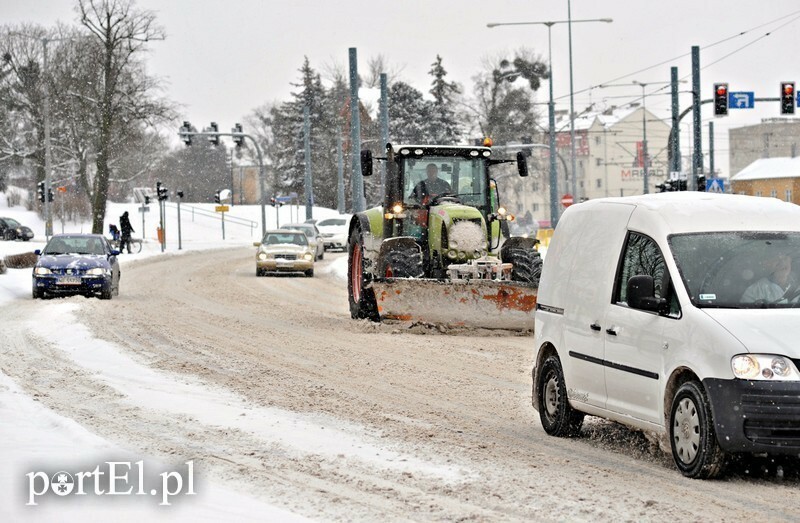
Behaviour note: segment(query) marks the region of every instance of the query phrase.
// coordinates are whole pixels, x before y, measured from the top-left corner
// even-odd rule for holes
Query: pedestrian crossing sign
[[[724,193],[724,180],[717,178],[706,179],[706,192],[717,193]]]

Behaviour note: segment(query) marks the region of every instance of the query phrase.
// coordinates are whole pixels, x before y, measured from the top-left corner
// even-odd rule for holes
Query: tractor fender
[[[389,253],[403,249],[414,249],[421,253],[422,251],[420,246],[414,238],[409,236],[405,236],[401,237],[396,237],[384,240],[381,244],[377,259],[377,275],[383,275],[386,269],[386,261]]]

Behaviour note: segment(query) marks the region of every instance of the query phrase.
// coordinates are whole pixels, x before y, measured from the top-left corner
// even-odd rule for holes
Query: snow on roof
[[[593,111],[580,114],[575,119],[575,131],[588,130],[593,125],[595,120],[598,120],[601,125],[608,129],[615,125],[626,118],[639,109],[639,105],[629,106],[622,107],[614,107],[609,111]],[[556,129],[565,130],[569,128],[569,118],[565,115],[556,122]]]
[[[732,177],[731,181],[742,181],[781,178],[800,178],[800,157],[780,157],[778,158],[765,158],[759,159],[750,164]]]

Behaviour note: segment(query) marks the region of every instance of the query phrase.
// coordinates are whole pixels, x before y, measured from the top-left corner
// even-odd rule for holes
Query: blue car
[[[33,270],[33,281],[32,294],[34,299],[43,298],[48,295],[71,295],[98,296],[102,299],[110,299],[119,293],[120,270],[117,258],[119,251],[112,249],[107,241],[102,235],[88,234],[61,234],[52,236],[43,251],[35,251],[39,258]]]

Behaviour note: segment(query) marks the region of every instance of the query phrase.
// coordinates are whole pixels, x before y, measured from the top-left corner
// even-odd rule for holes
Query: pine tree
[[[408,84],[401,82],[394,82],[389,89],[389,110],[390,134],[394,143],[408,143],[419,144],[435,142],[434,113],[434,104],[423,99],[422,93]]]
[[[454,109],[455,99],[462,92],[456,83],[444,80],[447,73],[442,64],[442,57],[437,55],[429,73],[434,78],[431,84],[433,88],[429,91],[434,97],[431,125],[433,136],[432,141],[438,144],[453,145],[459,142],[462,134],[462,125],[458,120]]]

